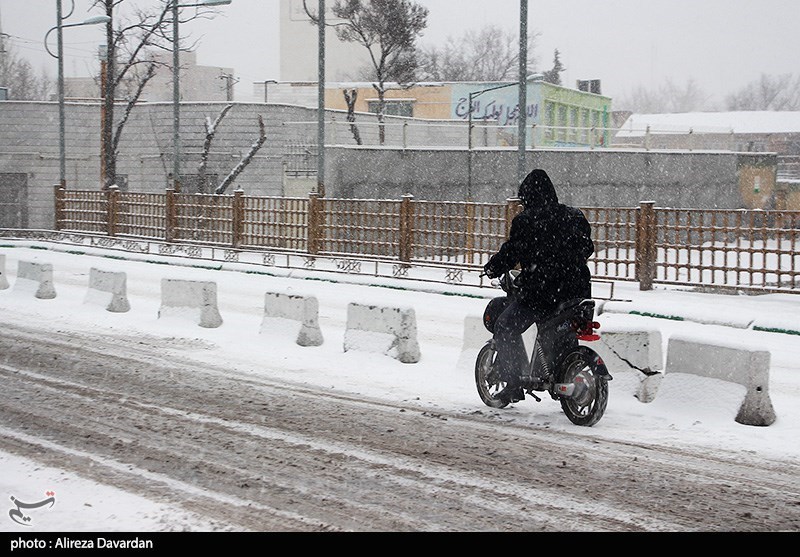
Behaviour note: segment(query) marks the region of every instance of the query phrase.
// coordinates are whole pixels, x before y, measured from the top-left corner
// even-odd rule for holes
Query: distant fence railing
[[[449,202],[415,200],[411,195],[394,200],[322,198],[313,193],[307,198],[251,197],[238,190],[231,195],[176,193],[141,193],[69,190],[55,187],[55,227],[57,231],[91,233],[123,237],[248,249],[277,250],[321,256],[362,256],[410,265],[441,264],[475,270],[481,268],[507,237],[511,221],[521,208],[516,198],[503,203]],[[596,279],[638,281],[642,290],[652,289],[654,283],[735,289],[800,293],[800,211],[770,210],[712,210],[656,208],[652,202],[642,202],[638,207],[620,208],[582,207],[591,225],[596,250],[589,264]]]
[[[501,123],[495,120],[441,120],[395,117],[389,117],[384,123],[368,120],[354,122],[332,119],[325,122],[326,137],[329,144],[419,148],[448,146],[462,148],[511,148],[519,145],[519,130],[517,122]],[[572,125],[565,123],[557,125],[532,122],[525,129],[525,143],[530,148],[597,149],[604,148],[646,150],[655,149],[749,151],[748,140],[729,128],[691,127],[679,128],[631,127],[606,127],[598,125]],[[282,124],[300,130],[313,137],[319,123],[315,121],[287,121]],[[358,144],[355,138],[354,129],[358,130]],[[379,142],[383,128],[383,143]]]

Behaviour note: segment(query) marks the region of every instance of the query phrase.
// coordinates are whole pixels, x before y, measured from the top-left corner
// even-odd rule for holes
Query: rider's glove
[[[500,277],[502,274],[492,267],[490,263],[487,263],[484,267],[484,273],[488,278],[492,279]]]

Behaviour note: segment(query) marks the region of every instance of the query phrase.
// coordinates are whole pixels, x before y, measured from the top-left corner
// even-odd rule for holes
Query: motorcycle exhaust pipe
[[[574,383],[568,383],[564,384],[555,384],[555,390],[557,394],[563,397],[571,397],[575,391],[575,387]]]
[[[584,389],[585,391],[586,386],[582,377],[576,377],[573,383],[559,383],[555,385],[555,391],[559,396],[566,397],[572,397],[575,393],[576,389],[581,389],[581,393]]]

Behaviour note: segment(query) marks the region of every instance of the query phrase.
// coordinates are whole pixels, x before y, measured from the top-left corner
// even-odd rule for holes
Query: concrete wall
[[[526,168],[540,167],[547,170],[554,182],[561,200],[574,205],[624,207],[637,206],[640,201],[653,201],[661,207],[704,208],[742,208],[743,204],[738,177],[743,164],[747,168],[749,159],[761,161],[765,155],[726,153],[681,152],[669,153],[599,150],[534,150],[527,153]],[[380,150],[331,147],[327,152],[326,194],[331,197],[374,198],[398,198],[406,192],[425,200],[465,200],[468,194],[468,153],[464,150]],[[470,192],[473,200],[481,202],[501,202],[516,195],[517,187],[516,173],[517,155],[516,149],[474,151]]]
[[[396,198],[409,193],[422,200],[464,200],[468,194],[476,201],[501,202],[516,194],[517,148],[476,148],[472,153],[472,179],[470,188],[465,128],[457,122],[416,121],[405,131],[408,145],[435,145],[439,147],[403,149],[403,119],[390,119],[395,124],[387,129],[388,147],[377,147],[377,129],[372,115],[358,114],[359,128],[367,146],[356,149],[343,112],[330,111],[326,119],[338,122],[326,128],[326,193],[327,197]],[[583,206],[634,206],[643,200],[654,200],[657,206],[700,208],[739,208],[744,206],[739,180],[746,168],[775,166],[776,155],[721,152],[651,152],[627,150],[539,149],[527,151],[527,168],[545,167],[554,179],[562,201]],[[220,182],[238,163],[259,135],[258,116],[263,116],[268,140],[234,185],[250,195],[284,196],[284,167],[301,165],[312,172],[308,183],[315,184],[317,126],[315,109],[279,104],[236,103],[219,128],[212,147],[207,172]],[[53,187],[59,180],[58,103],[0,101],[0,196],[10,191],[11,175],[28,177],[23,194],[28,228],[53,228]],[[129,192],[162,192],[169,186],[173,152],[171,103],[147,103],[135,108],[125,129],[119,148],[118,174],[125,178]],[[67,185],[68,189],[100,189],[100,108],[95,104],[66,104]],[[183,103],[181,108],[182,174],[196,175],[205,136],[205,120],[214,120],[227,103]]]

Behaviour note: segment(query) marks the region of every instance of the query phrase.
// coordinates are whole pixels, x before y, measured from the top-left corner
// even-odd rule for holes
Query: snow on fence
[[[217,295],[217,285],[213,282],[195,281],[172,279],[161,279],[161,304],[158,315],[159,318],[186,318],[198,323],[201,328],[216,328],[222,325],[223,321],[218,310]]]
[[[770,352],[761,350],[753,350],[724,345],[720,343],[699,342],[687,339],[671,337],[668,344],[665,380],[673,373],[684,373],[736,383],[745,387],[746,393],[735,420],[743,425],[767,426],[775,422],[776,416],[769,394],[769,382]],[[713,391],[707,394],[713,398]]]
[[[357,303],[349,303],[347,313],[347,321],[344,339],[344,352],[355,350],[359,351],[378,352],[394,358],[404,363],[417,363],[421,356],[417,338],[417,330],[415,312],[413,308],[384,307]]]
[[[143,238],[221,246],[233,249],[281,249],[314,256],[326,255],[385,258],[403,265],[434,263],[478,270],[506,237],[510,223],[521,207],[516,199],[501,203],[450,202],[417,200],[408,194],[400,199],[364,200],[324,198],[313,192],[308,199],[248,196],[237,190],[233,195],[187,194],[167,190],[164,194],[67,190],[58,185],[55,190],[56,230]],[[595,279],[638,281],[642,290],[651,290],[654,283],[778,291],[800,293],[800,211],[781,209],[680,209],[655,207],[653,202],[643,200],[638,207],[581,207],[590,223],[596,250],[589,262]]]
[[[9,289],[9,284],[7,278],[5,274],[5,265],[6,257],[4,254],[0,254],[0,290]]]
[[[33,292],[35,297],[41,299],[52,299],[56,297],[56,292],[53,281],[53,269],[52,264],[46,263],[39,263],[27,261],[18,261],[18,267],[17,278],[14,287],[14,291],[29,292]]]
[[[296,344],[305,347],[322,345],[324,340],[318,321],[318,299],[313,296],[295,295],[272,292],[265,293],[264,314],[261,325],[260,334],[284,334],[288,331]]]
[[[83,303],[102,305],[108,312],[121,313],[127,312],[131,309],[127,296],[127,278],[125,272],[111,272],[102,270],[95,268],[90,269],[89,287]]]

